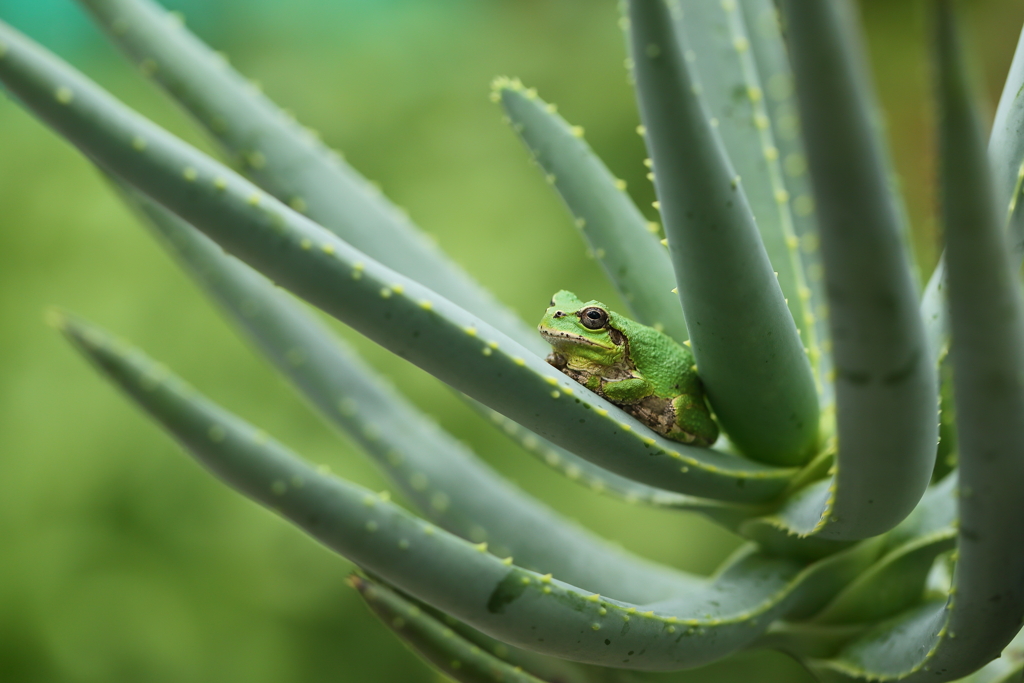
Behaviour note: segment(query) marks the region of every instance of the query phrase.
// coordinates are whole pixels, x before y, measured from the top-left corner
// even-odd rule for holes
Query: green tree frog
[[[571,292],[563,290],[555,294],[538,328],[541,335],[553,348],[547,362],[582,385],[620,407],[660,434],[675,441],[709,447],[717,439],[719,431],[706,404],[702,383],[698,376],[692,352],[663,333],[614,312],[598,301],[583,302]]]

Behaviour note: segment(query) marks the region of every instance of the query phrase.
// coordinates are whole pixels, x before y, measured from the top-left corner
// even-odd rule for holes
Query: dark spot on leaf
[[[497,585],[489,598],[487,605],[488,612],[493,613],[503,613],[506,606],[520,597],[527,588],[527,584],[524,584],[518,570],[512,569]]]
[[[889,385],[898,384],[906,380],[913,375],[917,365],[920,354],[920,350],[915,350],[905,366],[894,371],[886,375],[882,378],[883,385]]]
[[[837,367],[836,368],[836,373],[837,379],[843,379],[855,385],[864,385],[870,383],[870,375],[867,371],[848,370]]]

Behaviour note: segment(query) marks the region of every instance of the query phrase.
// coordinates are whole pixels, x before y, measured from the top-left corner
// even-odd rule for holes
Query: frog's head
[[[555,294],[538,327],[541,336],[554,348],[555,352],[570,358],[579,357],[604,365],[612,365],[624,357],[626,337],[611,325],[617,316],[599,301],[583,302],[571,292],[562,290]]]

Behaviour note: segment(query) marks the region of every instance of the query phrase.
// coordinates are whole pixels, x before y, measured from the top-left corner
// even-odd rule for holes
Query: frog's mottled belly
[[[605,394],[604,386],[607,382],[638,377],[631,368],[625,365],[608,366],[602,367],[600,375],[585,369],[570,366],[565,357],[557,353],[551,353],[546,359],[548,363],[580,384],[587,387],[599,395],[613,403],[661,435],[677,440],[688,442],[694,441],[694,436],[680,430],[676,422],[676,410],[671,400],[652,395],[645,397],[634,403],[626,403],[614,400]]]

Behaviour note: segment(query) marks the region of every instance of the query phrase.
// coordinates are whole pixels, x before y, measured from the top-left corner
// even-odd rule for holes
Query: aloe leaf
[[[833,655],[845,644],[865,631],[866,627],[860,624],[846,624],[835,626],[824,626],[817,624],[777,622],[759,639],[751,647],[779,650],[799,660],[826,658]]]
[[[817,445],[818,405],[812,370],[759,235],[748,202],[683,57],[685,49],[673,34],[671,11],[663,0],[631,0],[628,4],[629,43],[642,119],[655,176],[655,184],[694,354],[712,406],[723,428],[742,453],[761,461],[790,465],[807,462]]]
[[[674,26],[688,50],[684,55],[691,65],[703,99],[724,145],[734,172],[741,177],[744,192],[766,251],[812,364],[816,369],[821,353],[811,305],[811,291],[807,285],[791,205],[791,198],[765,93],[766,84],[752,50],[745,14],[735,1],[680,0]]]
[[[818,514],[818,503],[832,485],[831,480],[820,480],[789,496],[783,506],[771,514],[742,521],[737,528],[738,533],[777,553],[792,557],[811,559],[823,557],[849,546],[849,541],[831,541],[814,536],[800,537],[793,531]],[[890,550],[941,531],[956,523],[955,489],[957,480],[955,475],[946,478],[928,489],[915,509],[906,519],[885,535],[887,546]]]
[[[836,654],[841,647],[873,626],[871,622],[839,622],[839,618],[854,618],[872,611],[874,617],[883,617],[899,611],[901,601],[917,601],[922,598],[925,579],[936,555],[951,547],[953,528],[956,523],[956,476],[951,476],[930,487],[913,513],[897,527],[871,543],[879,543],[880,557],[871,566],[850,579],[834,597],[818,609],[788,615],[788,619],[804,619],[799,622],[780,622],[772,626],[753,646],[778,649],[802,659],[831,657]],[[879,601],[877,596],[889,591],[888,599]]]
[[[504,661],[466,640],[415,605],[384,585],[356,575],[351,575],[348,582],[359,594],[369,608],[392,633],[441,673],[460,683],[489,683],[496,682],[529,683],[542,683],[542,680]]]
[[[662,330],[681,343],[687,340],[688,334],[678,297],[673,293],[675,278],[667,255],[657,239],[658,225],[647,221],[626,192],[623,181],[616,179],[584,140],[582,127],[570,125],[548,104],[541,100],[533,89],[526,89],[518,80],[498,79],[494,85],[494,93],[503,106],[512,126],[544,173],[546,178],[563,199],[590,250],[601,265],[636,319],[645,324]]]
[[[540,654],[505,644],[442,612],[406,594],[402,594],[402,598],[423,610],[437,621],[448,627],[457,635],[469,643],[489,652],[501,660],[529,672],[535,676],[554,683],[596,683],[592,674],[603,669]]]
[[[319,541],[404,592],[506,643],[567,659],[622,668],[661,670],[699,666],[750,644],[778,616],[796,610],[816,609],[875,560],[880,545],[874,539],[810,566],[787,559],[767,557],[748,547],[714,578],[687,594],[645,606],[603,597],[547,576],[526,570],[490,554],[486,543],[474,545],[413,516],[382,495],[336,478],[304,463],[264,434],[208,401],[140,352],[115,341],[96,328],[66,316],[57,316],[55,322],[84,355],[177,439],[202,466],[251,499],[283,515]]]
[[[988,155],[993,168],[993,182],[999,204],[1005,207],[1006,225],[1010,235],[1010,246],[1018,261],[1024,254],[1024,212],[1019,207],[1024,179],[1024,29],[1022,31],[999,102],[988,145]],[[926,331],[933,358],[938,362],[944,355],[948,346],[948,314],[944,295],[945,280],[943,256],[932,275],[922,298],[921,313],[926,325]]]
[[[773,507],[773,503],[761,504],[729,503],[687,495],[640,483],[609,471],[533,433],[498,412],[490,410],[478,403],[470,402],[498,428],[546,465],[561,473],[568,479],[597,493],[613,496],[631,505],[641,504],[648,506],[690,511],[700,514],[731,530],[735,531],[742,522],[764,514]]]
[[[992,181],[980,119],[974,108],[968,79],[960,54],[952,6],[944,0],[937,4],[939,98],[943,120],[940,127],[941,189],[946,242],[956,421],[959,441],[960,539],[954,581],[956,600],[950,611],[949,629],[959,631],[957,642],[943,640],[933,666],[979,666],[990,659],[1017,633],[1024,618],[1024,549],[1016,532],[1024,523],[1024,504],[1015,485],[1024,479],[1024,438],[1018,426],[1024,410],[1024,363],[1019,350],[1024,346],[1024,306],[1015,273],[1017,265],[1010,262],[1002,214]],[[998,610],[992,598],[999,596]]]
[[[817,510],[810,510],[795,528],[799,533],[839,539],[857,539],[882,533],[894,527],[914,508],[931,479],[937,438],[937,378],[934,364],[930,361],[903,239],[903,215],[889,182],[883,144],[874,122],[874,110],[850,5],[844,1],[806,4],[787,0],[780,3],[785,22],[817,208],[829,304],[836,396],[838,440],[837,473]]]
[[[989,141],[989,156],[993,169],[993,184],[1000,204],[1004,209],[1010,235],[1009,242],[1018,259],[1024,254],[1024,212],[1019,205],[1024,181],[1024,90],[1024,30],[1022,30],[996,112]]]
[[[927,577],[937,557],[955,546],[956,529],[947,528],[907,543],[890,552],[848,586],[824,609],[812,618],[815,623],[831,625],[879,621],[899,613],[911,607],[923,598]]]
[[[545,346],[533,331],[429,241],[409,219],[374,186],[308,130],[302,127],[232,68],[221,55],[212,51],[182,25],[181,19],[150,0],[80,0],[83,5],[144,73],[151,76],[227,149],[259,187],[307,215],[377,261],[441,294],[539,353]]]
[[[971,675],[963,679],[963,683],[1019,683],[1024,680],[1024,630],[1022,630],[1004,650],[999,658],[989,663]]]
[[[740,524],[750,519],[766,514],[777,506],[776,502],[760,503],[745,503],[727,502],[683,494],[636,481],[610,471],[540,436],[498,412],[490,409],[477,401],[469,400],[468,404],[529,453],[538,458],[542,463],[560,473],[570,480],[596,493],[615,497],[631,505],[641,504],[646,506],[684,510],[697,513],[733,531],[737,530]],[[808,471],[804,467],[789,481],[789,487]]]
[[[941,194],[947,251],[946,262],[952,341],[951,352],[959,443],[959,533],[953,582],[946,599],[918,608],[856,640],[824,667],[862,678],[945,681],[963,677],[994,659],[1024,624],[1024,549],[1018,534],[1024,523],[1024,503],[1017,488],[1024,477],[1024,436],[1019,427],[1024,408],[1024,306],[1010,259],[1000,206],[992,181],[980,120],[974,106],[959,47],[951,3],[936,2],[937,88],[940,107]],[[895,632],[900,634],[898,647],[892,645]]]
[[[850,546],[851,541],[834,541],[814,536],[800,536],[795,530],[815,519],[819,512],[820,500],[828,495],[833,480],[828,479],[817,481],[787,496],[785,504],[773,513],[764,516],[741,520],[734,530],[744,537],[754,541],[767,550],[784,556],[811,560],[827,556]],[[957,476],[947,477],[928,489],[915,509],[898,525],[885,535],[887,552],[892,552],[894,561],[900,557],[899,549],[909,545],[916,547],[926,537],[935,540],[956,523],[956,508],[955,493]]]
[[[779,495],[794,471],[772,467],[708,449],[667,441],[627,414],[566,377],[501,332],[414,281],[379,264],[213,160],[131,111],[76,71],[1,23],[0,39],[8,48],[0,64],[0,79],[27,106],[106,169],[170,209],[251,266],[393,352],[544,437],[616,473],[656,487],[718,500],[759,503]]]
[[[955,471],[929,488],[916,508],[901,524],[886,534],[887,550],[892,550],[957,525],[958,505],[957,497],[958,477]]]
[[[1003,651],[1001,655],[976,671],[962,678],[957,679],[958,683],[1020,683],[1024,678],[1024,631],[1021,631]],[[809,664],[821,683],[847,683],[864,680],[854,672],[841,672],[835,668],[833,662],[826,661],[810,662]]]
[[[512,420],[475,402],[470,402],[471,406],[475,407],[503,432],[546,465],[561,473],[568,479],[597,493],[612,496],[632,505],[636,504],[695,512],[736,533],[743,522],[766,514],[774,507],[774,503],[760,504],[729,503],[686,495],[643,484],[616,474],[596,465],[524,428]]]
[[[878,560],[885,548],[884,536],[868,539],[827,557],[810,563],[805,571],[807,575],[780,617],[789,620],[802,620],[820,611],[846,586]]]
[[[939,481],[954,470],[957,464],[958,439],[955,424],[955,410],[952,368],[948,355],[939,364],[938,369],[940,380],[940,410],[939,441],[937,450],[935,466],[932,477],[933,481]]]
[[[557,576],[578,586],[640,602],[661,598],[690,588],[698,579],[636,557],[566,519],[512,485],[480,461],[471,450],[438,427],[375,374],[347,346],[295,302],[245,265],[224,254],[214,242],[162,207],[134,192],[126,191],[126,200],[140,209],[164,245],[235,324],[319,412],[360,446],[416,508],[444,529],[477,543],[486,541],[501,555],[514,555],[521,566]]]
[[[948,352],[949,334],[949,326],[948,305],[946,299],[946,291],[945,254],[943,253],[930,278],[921,297],[920,314],[924,324],[929,357],[936,366],[940,364]]]
[[[828,499],[833,483],[832,478],[815,482],[788,496],[782,507],[768,515],[747,520],[741,523],[739,530],[743,536],[774,552],[787,556],[811,559],[827,556],[850,545],[856,541],[838,540],[800,533],[808,526],[818,522],[821,516],[822,501]]]
[[[789,198],[793,225],[800,248],[799,253],[810,295],[809,303],[820,351],[815,358],[815,348],[809,348],[808,353],[818,369],[819,380],[829,376],[831,369],[831,357],[826,346],[828,335],[827,303],[813,195],[807,168],[806,154],[800,134],[793,76],[778,17],[778,11],[774,0],[740,0],[739,5],[745,19],[746,33],[764,90],[766,110],[784,173],[784,182]],[[830,404],[833,398],[831,382],[818,382],[823,405]]]

